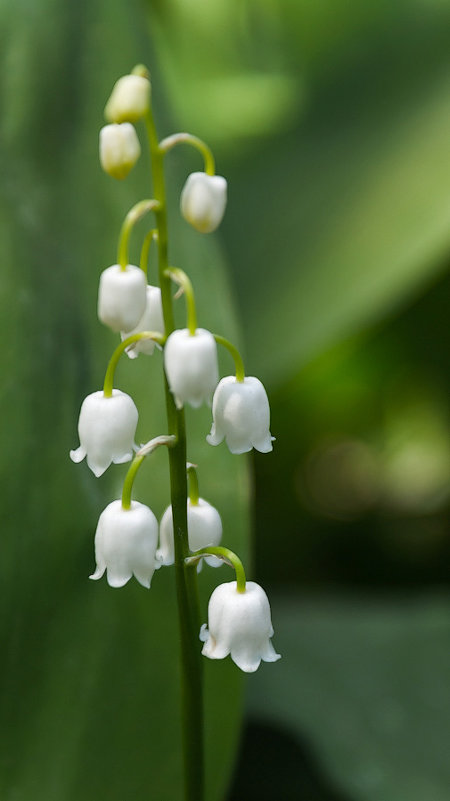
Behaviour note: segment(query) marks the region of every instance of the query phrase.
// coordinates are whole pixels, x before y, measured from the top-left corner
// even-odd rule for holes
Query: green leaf
[[[266,717],[295,732],[301,739],[308,738],[325,771],[349,797],[358,801],[398,801],[401,797],[414,801],[447,801],[450,778],[448,756],[450,701],[448,682],[450,659],[448,646],[450,601],[448,595],[432,595],[399,599],[327,598],[288,597],[281,599],[271,598],[275,630],[274,645],[284,658],[276,665],[263,666],[250,686],[250,710],[260,718]]]
[[[77,444],[76,423],[83,396],[101,387],[107,360],[118,339],[95,319],[99,272],[114,261],[120,222],[133,203],[150,193],[145,157],[125,183],[116,183],[99,168],[97,151],[103,106],[115,80],[140,61],[155,67],[152,47],[145,34],[146,19],[139,3],[92,2],[87,5],[51,0],[34,3],[0,4],[2,121],[1,130],[0,240],[2,257],[2,280],[0,292],[2,449],[0,458],[3,491],[0,572],[0,710],[0,794],[11,801],[89,801],[155,798],[161,801],[182,799],[177,613],[172,569],[156,572],[150,593],[133,581],[120,591],[87,579],[94,566],[93,537],[99,513],[118,494],[127,467],[113,466],[97,481],[85,464],[73,465],[67,452]],[[199,466],[200,493],[220,510],[224,524],[224,542],[246,558],[247,474],[245,461],[233,459],[225,448],[212,448],[204,441],[210,427],[210,410],[188,413],[189,458]],[[221,257],[212,240],[195,235],[181,219],[173,196],[169,220],[173,261],[192,275],[202,324],[236,339],[236,324]],[[205,662],[207,713],[206,723],[208,799],[222,799],[231,768],[238,734],[242,691],[241,673],[230,663]],[[117,385],[132,394],[141,412],[137,437],[141,442],[166,431],[160,353],[124,361],[117,372]],[[158,452],[142,467],[135,496],[160,515],[169,501],[167,454]],[[215,571],[204,566],[200,579],[202,612],[205,620],[207,597],[216,583],[232,579],[226,566]],[[170,181],[181,184],[183,160],[169,163]],[[132,242],[134,260],[138,259],[138,236]],[[165,119],[160,124],[161,135],[171,132]],[[178,301],[180,320],[184,320],[184,299]]]
[[[264,370],[271,380],[278,380],[332,343],[368,325],[419,290],[424,281],[441,269],[450,246],[448,223],[449,205],[448,189],[450,174],[446,153],[450,128],[446,98],[450,87],[450,80],[441,80],[427,98],[422,97],[415,108],[404,110],[404,119],[391,121],[372,137],[366,129],[355,143],[354,132],[346,131],[344,144],[333,139],[328,143],[333,155],[324,153],[320,168],[316,141],[300,141],[299,146],[314,162],[319,173],[308,170],[295,194],[291,177],[285,188],[285,205],[265,258],[273,270],[264,270],[264,281],[257,281],[257,262],[249,264],[250,277],[253,269],[254,291],[248,310],[248,346],[255,370]],[[260,344],[265,331],[273,332],[263,353]],[[315,216],[307,209],[308,204],[314,208]],[[263,219],[262,226],[271,224]],[[348,167],[343,175],[343,163]]]
[[[245,314],[248,362],[269,383],[281,383],[321,351],[376,322],[418,292],[444,268],[450,248],[449,211],[450,161],[447,154],[450,129],[448,98],[450,86],[448,26],[448,7],[424,6],[420,21],[411,5],[392,18],[389,14],[368,33],[363,26],[364,47],[349,49],[346,63],[323,64],[321,76],[305,73],[307,106],[299,99],[296,127],[287,133],[280,128],[279,135],[255,141],[254,153],[233,169],[227,218],[227,243],[241,310]],[[291,42],[303,40],[306,34],[300,20],[290,33]]]
[[[448,4],[406,0],[363,3],[351,0],[338,9],[332,0],[312,4],[306,0],[233,4],[222,0],[209,4],[170,0],[151,9],[156,46],[178,117],[218,148],[218,170],[231,178],[228,209],[223,228],[238,301],[246,327],[248,367],[271,385],[282,383],[327,347],[369,327],[417,294],[445,267],[450,248],[449,217],[449,159],[450,17]]]

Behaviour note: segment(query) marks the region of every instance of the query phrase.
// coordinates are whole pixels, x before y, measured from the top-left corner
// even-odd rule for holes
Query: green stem
[[[175,436],[168,436],[162,435],[151,440],[139,449],[132,462],[125,477],[122,493],[122,508],[126,510],[131,509],[131,497],[134,481],[138,470],[146,456],[162,445],[169,447],[173,446],[175,442]]]
[[[114,351],[111,357],[106,370],[103,388],[104,397],[111,397],[113,391],[115,371],[120,358],[126,349],[128,347],[134,343],[144,340],[151,339],[161,345],[165,344],[166,337],[159,332],[143,331],[128,337],[120,343]]]
[[[165,377],[165,388],[168,431],[176,437],[176,443],[169,450],[169,461],[175,556],[175,568],[180,636],[183,759],[185,783],[185,801],[204,801],[204,746],[203,723],[203,686],[201,653],[198,643],[200,624],[196,569],[184,563],[189,553],[187,519],[186,437],[184,409],[177,409]],[[164,154],[159,145],[152,114],[150,110],[145,119],[150,148],[154,190],[154,195],[159,204],[156,214],[158,233],[159,274],[165,330],[167,337],[175,328],[171,289],[171,278],[166,274],[169,267],[166,198],[163,159]]]
[[[212,176],[215,174],[215,162],[213,154],[208,145],[199,138],[188,133],[183,132],[171,135],[162,140],[159,146],[161,151],[164,155],[174,147],[180,144],[186,144],[190,145],[196,149],[202,154],[204,161],[205,173]]]
[[[187,312],[187,325],[190,335],[194,336],[197,329],[197,319],[195,297],[192,284],[189,278],[185,272],[178,268],[171,267],[165,271],[165,274],[181,287],[186,298]]]
[[[129,240],[130,234],[135,224],[149,211],[156,211],[159,206],[158,200],[153,199],[149,200],[143,200],[134,205],[127,214],[122,225],[119,237],[118,246],[117,262],[120,266],[121,270],[124,271],[129,263],[128,250]]]
[[[187,471],[189,487],[189,496],[190,504],[194,506],[198,505],[199,497],[199,491],[198,478],[197,473],[196,466],[189,462],[187,466]]]
[[[148,261],[150,246],[152,241],[157,239],[158,234],[157,229],[151,229],[147,234],[144,239],[141,250],[140,261],[140,267],[146,276],[148,275]]]
[[[199,557],[211,555],[217,556],[234,568],[236,574],[237,592],[244,593],[246,589],[246,578],[244,568],[242,563],[238,556],[228,548],[221,546],[209,546],[195,551],[193,555],[187,558],[187,563],[195,565],[199,561]]]
[[[145,459],[145,455],[136,455],[133,460],[126,474],[122,491],[122,508],[128,511],[131,507],[131,495],[135,477],[140,466]]]
[[[225,347],[229,351],[233,358],[235,363],[236,379],[239,383],[243,382],[245,378],[245,372],[243,360],[238,350],[233,344],[223,337],[219,335],[214,334],[214,338],[217,343]]]

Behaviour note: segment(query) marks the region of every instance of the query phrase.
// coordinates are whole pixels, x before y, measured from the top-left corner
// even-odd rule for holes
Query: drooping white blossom
[[[194,172],[189,175],[183,188],[180,201],[181,212],[186,221],[201,233],[208,233],[217,229],[224,216],[227,198],[227,182],[224,177],[215,175],[211,176],[203,172]]]
[[[70,458],[77,463],[81,462],[85,457],[88,465],[97,478],[104,473],[111,463],[120,464],[131,460],[135,446],[134,441],[138,418],[138,411],[131,397],[117,389],[113,389],[112,397],[105,397],[103,391],[97,391],[87,396],[82,403],[79,417],[78,430],[81,445],[75,450],[70,450]]]
[[[100,162],[103,170],[113,177],[120,180],[124,179],[132,169],[139,157],[141,152],[140,144],[135,129],[131,123],[126,122],[119,124],[115,123],[105,126],[100,130],[99,147]]]
[[[113,587],[123,587],[134,574],[141,585],[149,589],[154,570],[160,568],[160,563],[156,556],[158,525],[156,517],[148,507],[133,500],[130,509],[123,509],[121,500],[116,500],[108,505],[100,516],[95,536],[95,548],[96,570],[89,578],[96,580],[101,578],[106,570],[108,584]]]
[[[198,327],[192,336],[188,329],[178,329],[171,333],[166,342],[164,352],[164,358],[165,370],[170,389],[174,396],[177,407],[181,408],[185,402],[197,409],[203,402],[211,403],[212,395],[219,379],[216,343],[212,334],[204,329]]]
[[[126,332],[122,330],[121,335],[122,340],[134,334],[144,331],[154,331],[164,334],[164,323],[160,288],[148,285],[146,291],[146,305],[143,314],[138,323],[132,330]],[[132,359],[136,358],[140,352],[149,355],[153,354],[156,343],[152,339],[138,341],[126,349],[127,355]]]
[[[222,524],[220,515],[216,508],[200,497],[195,505],[188,498],[187,507],[188,539],[190,551],[195,551],[208,546],[216,546],[220,543],[222,535]],[[163,565],[172,565],[175,561],[172,507],[171,504],[165,511],[160,523],[160,546],[157,553]],[[210,566],[218,567],[222,564],[221,560],[214,556],[204,558]],[[203,559],[199,561],[198,572],[201,568]]]
[[[105,108],[105,118],[112,123],[135,122],[143,117],[148,110],[150,105],[150,99],[151,85],[149,80],[144,76],[132,74],[128,74],[117,80]]]
[[[200,638],[204,643],[202,654],[212,659],[221,659],[230,654],[232,659],[241,670],[248,673],[256,671],[261,661],[274,662],[281,658],[275,651],[270,640],[273,634],[269,601],[265,592],[257,583],[248,581],[244,593],[237,592],[237,582],[233,581],[219,585],[211,595],[208,608],[208,624],[203,625],[200,632]]]
[[[249,451],[253,448],[264,453],[271,451],[273,438],[270,433],[270,408],[266,392],[261,382],[256,377],[245,377],[244,381],[240,382],[233,376],[229,376],[222,379],[215,390],[212,407],[213,421],[211,431],[207,438],[208,443],[212,445],[218,445],[225,439],[227,445],[232,453],[239,454]]]
[[[100,278],[98,298],[98,316],[100,320],[114,331],[130,331],[137,325],[145,312],[147,300],[147,286],[145,274],[141,269],[133,265],[127,265],[123,271],[118,263],[102,271]]]

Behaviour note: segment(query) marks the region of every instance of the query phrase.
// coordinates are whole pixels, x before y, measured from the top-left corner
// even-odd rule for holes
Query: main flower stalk
[[[170,485],[173,519],[176,580],[180,636],[181,658],[182,729],[185,783],[185,801],[204,801],[203,687],[201,654],[198,644],[200,621],[196,568],[186,564],[185,560],[189,553],[187,519],[186,435],[184,409],[177,409],[173,395],[164,376],[168,433],[175,436],[175,443],[169,450]],[[163,166],[164,150],[160,148],[151,108],[145,118],[150,150],[153,179],[153,195],[158,204],[155,210],[157,229],[159,278],[166,336],[175,329],[172,299],[172,283],[169,274],[167,212],[164,170]]]

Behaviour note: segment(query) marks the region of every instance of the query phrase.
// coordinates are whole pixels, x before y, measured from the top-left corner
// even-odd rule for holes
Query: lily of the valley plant
[[[95,538],[95,569],[90,579],[99,580],[105,575],[110,587],[120,588],[134,576],[142,586],[149,589],[156,569],[175,564],[176,572],[185,709],[183,734],[186,801],[203,801],[202,685],[201,654],[215,660],[229,656],[244,672],[254,672],[262,661],[273,662],[280,658],[270,642],[273,634],[269,602],[263,589],[255,582],[247,582],[241,560],[221,544],[222,524],[219,511],[199,495],[196,467],[188,462],[184,406],[212,405],[212,425],[205,437],[212,446],[224,441],[234,455],[255,449],[266,454],[272,450],[269,403],[263,385],[256,377],[246,377],[241,355],[229,341],[198,326],[194,291],[187,274],[169,263],[167,213],[163,163],[165,155],[178,144],[187,143],[201,152],[205,170],[189,174],[181,195],[180,206],[183,218],[201,233],[210,233],[218,227],[226,210],[227,180],[215,174],[214,156],[204,142],[184,132],[158,140],[151,108],[151,86],[146,68],[139,66],[116,82],[104,112],[108,123],[100,132],[100,163],[113,178],[124,179],[140,156],[141,146],[133,123],[145,121],[153,176],[153,197],[137,202],[127,215],[120,231],[117,263],[101,272],[98,299],[98,319],[122,337],[107,366],[103,388],[88,395],[82,403],[78,427],[80,446],[69,454],[74,462],[85,460],[96,477],[102,475],[112,463],[132,462],[124,479],[122,497],[114,500],[100,513]],[[158,356],[161,349],[166,380],[167,432],[157,434],[139,449],[134,441],[139,412],[130,396],[113,386],[116,366],[123,353],[134,359],[141,354]],[[145,457],[161,445],[167,447],[170,469],[170,502],[159,525],[150,507],[132,499],[134,478]],[[196,605],[197,583],[202,561],[215,568],[226,562],[234,568],[237,580],[218,585],[210,598],[207,624],[200,625]],[[150,212],[155,219],[144,239],[139,266],[128,263],[128,240],[135,223]],[[185,329],[175,329],[172,295],[174,283],[186,297],[187,316]],[[219,379],[217,345],[227,348],[235,362],[235,375]],[[146,273],[150,242],[156,241],[158,252],[158,286],[148,285]]]

